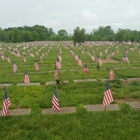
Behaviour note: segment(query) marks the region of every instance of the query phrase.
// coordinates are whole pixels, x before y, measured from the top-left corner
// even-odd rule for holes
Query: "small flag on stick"
[[[11,105],[10,99],[9,99],[7,94],[5,89],[4,94],[3,106],[2,111],[2,116],[4,116],[4,117],[8,115],[9,111],[9,108]]]
[[[23,60],[25,64],[26,62],[26,55],[24,55]]]
[[[80,57],[79,55],[78,64],[78,65],[82,67],[83,66],[82,62],[80,58]]]
[[[58,58],[56,62],[56,67],[59,69],[61,69],[61,63]]]
[[[85,64],[84,69],[84,73],[86,74],[90,73],[89,72],[87,65],[88,64]]]
[[[106,84],[106,88],[104,93],[103,106],[106,106],[113,102],[113,98],[109,85],[108,81]]]
[[[24,83],[29,84],[30,82],[30,81],[27,71],[25,70]]]
[[[34,67],[35,65],[35,70],[38,71],[39,69],[38,63],[36,61],[35,63]]]
[[[129,61],[125,53],[123,56],[123,61],[127,63],[129,63]]]
[[[55,89],[52,101],[52,106],[53,104],[52,108],[53,110],[59,112],[60,111],[59,107],[59,103],[57,94],[57,90]]]
[[[15,62],[13,64],[13,70],[15,74],[17,70],[17,66]]]
[[[114,72],[113,68],[111,68],[110,73],[110,80],[114,80],[115,78]]]
[[[100,58],[100,57],[97,56],[97,60],[100,65],[101,66],[102,66],[102,62]]]
[[[8,63],[10,63],[10,59],[7,54],[6,61],[7,59]]]
[[[58,77],[58,73],[56,67],[56,65],[54,71],[54,77],[56,81]]]

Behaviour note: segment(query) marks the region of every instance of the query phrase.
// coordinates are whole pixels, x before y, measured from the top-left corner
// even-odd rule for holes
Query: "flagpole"
[[[104,111],[106,111],[106,106],[104,106]]]
[[[8,114],[10,117],[10,112],[8,108]]]
[[[58,81],[58,76],[57,79],[55,80],[56,82],[56,90],[58,91],[57,83]],[[57,71],[57,66],[56,69]],[[58,75],[58,73],[56,74]],[[57,93],[58,93],[58,92],[57,91]]]
[[[58,81],[57,80],[59,79],[56,79],[56,90],[58,91],[57,83]]]
[[[4,91],[5,93],[6,91],[6,87],[5,85],[3,89]],[[10,112],[8,107],[8,113],[10,117]]]

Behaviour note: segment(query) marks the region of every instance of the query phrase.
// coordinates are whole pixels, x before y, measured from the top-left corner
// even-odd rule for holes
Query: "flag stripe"
[[[4,116],[8,115],[9,111],[9,108],[11,105],[10,99],[8,97],[6,92],[5,90],[4,96],[3,107],[2,112],[2,116],[6,117]]]
[[[57,94],[56,90],[55,90],[52,101],[53,106],[52,107],[53,110],[59,112],[60,111],[59,106],[59,102],[56,96],[57,96]]]
[[[109,105],[109,104],[113,102],[113,97],[111,91],[108,84],[107,86],[106,84],[106,89],[104,93],[103,106]]]

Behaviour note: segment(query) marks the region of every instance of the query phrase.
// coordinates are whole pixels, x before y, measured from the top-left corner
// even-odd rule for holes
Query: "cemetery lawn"
[[[6,44],[2,44],[2,51],[4,51],[4,56],[8,55],[11,60],[11,64],[0,58],[0,84],[8,83],[6,84],[13,84],[6,88],[9,97],[12,104],[11,105],[10,109],[29,108],[31,109],[30,114],[26,115],[0,117],[0,140],[73,140],[140,140],[140,110],[134,110],[125,102],[140,102],[140,84],[139,79],[130,81],[132,80],[128,78],[140,78],[140,57],[138,53],[138,47],[132,51],[130,49],[128,55],[130,63],[129,65],[121,60],[126,47],[125,43],[119,46],[119,54],[115,54],[107,63],[106,57],[107,55],[105,52],[106,44],[101,46],[102,54],[101,59],[103,60],[103,64],[98,71],[96,61],[93,62],[88,54],[82,54],[82,50],[78,48],[73,48],[71,44],[68,44],[69,48],[75,52],[81,59],[83,63],[88,65],[89,71],[88,75],[84,74],[83,67],[80,67],[68,48],[64,47],[68,45],[54,43],[51,47],[52,42],[43,48],[44,43],[39,45],[34,44],[35,47],[30,46],[24,50],[23,48],[24,44],[23,44],[18,48],[15,43],[10,45],[13,51],[15,48],[19,50],[21,57],[17,57],[10,53]],[[62,51],[62,68],[58,72],[58,79],[62,81],[66,80],[70,83],[64,83],[57,85],[59,105],[61,107],[76,107],[76,113],[66,114],[55,114],[51,115],[45,114],[41,114],[42,109],[47,108],[52,108],[52,98],[56,85],[51,85],[47,86],[45,82],[54,81],[54,68],[56,61],[58,51],[56,47],[60,46]],[[112,93],[114,99],[113,104],[118,104],[120,111],[111,111],[91,112],[86,109],[84,105],[102,104],[105,90],[105,83],[101,79],[109,79],[110,67],[114,67],[115,80],[109,82]],[[40,83],[40,86],[17,86],[18,83],[23,83],[25,68],[28,72],[31,83]],[[94,45],[88,48],[90,46],[83,46],[84,50],[88,49],[91,55],[94,48],[95,52],[95,58],[98,53],[98,46]],[[74,83],[74,79],[96,79],[95,82]],[[3,86],[0,90],[0,110],[2,110],[3,98]],[[16,73],[13,72],[13,61],[16,62],[18,69]],[[39,67],[39,71],[35,71],[34,65],[35,61],[38,61]],[[23,50],[26,54],[27,62],[23,63]],[[109,51],[116,50],[116,45],[110,46]],[[40,62],[40,55],[45,54],[48,53]],[[29,55],[30,50],[35,56],[34,58]],[[35,54],[38,50],[39,55]],[[131,47],[135,47],[133,43]]]
[[[110,82],[110,86],[113,87],[113,91],[114,103],[119,104],[120,111],[111,111],[91,112],[86,110],[84,105],[91,104],[102,104],[104,87],[105,83],[103,82],[89,82],[87,87],[87,83],[75,83],[63,85],[58,85],[58,93],[59,103],[60,107],[72,106],[76,107],[76,113],[68,114],[52,114],[54,115],[41,114],[41,110],[44,108],[52,108],[52,98],[55,85],[49,86],[42,85],[38,86],[16,86],[14,85],[7,88],[7,91],[9,94],[10,99],[12,103],[11,109],[20,108],[30,108],[32,112],[28,115],[14,116],[0,117],[0,122],[1,126],[0,129],[1,140],[23,140],[27,139],[32,140],[41,140],[48,139],[50,140],[55,139],[62,140],[60,139],[73,140],[78,139],[82,140],[86,139],[90,140],[94,139],[107,140],[124,140],[131,139],[138,140],[140,137],[139,128],[140,130],[140,110],[132,110],[129,105],[124,102],[127,101],[138,101],[140,98],[139,92],[140,88],[139,82],[132,82],[128,85],[122,86],[121,81],[118,80]],[[2,93],[0,96],[1,100],[3,96]],[[1,104],[2,107],[2,101]]]
[[[87,139],[88,140],[94,140],[92,139],[99,140],[125,140],[139,140],[140,136],[139,129],[140,131],[140,111],[136,110],[132,110],[127,106],[129,105],[123,104],[121,106],[121,110],[119,111],[96,112],[89,112],[84,108],[82,104],[80,104],[76,106],[77,112],[72,114],[50,115],[44,115],[40,113],[41,109],[40,108],[36,108],[30,115],[22,116],[9,116],[5,118],[1,117],[0,118],[0,132],[1,140],[46,140],[44,139],[51,140],[63,140],[61,139],[70,140],[74,140],[78,139],[83,140]]]

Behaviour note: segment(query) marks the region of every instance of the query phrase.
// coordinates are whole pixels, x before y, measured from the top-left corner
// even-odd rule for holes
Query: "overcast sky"
[[[125,29],[137,30],[140,31],[140,0],[0,0],[0,26],[2,29],[10,27],[26,26],[43,25],[48,28],[53,28],[53,29],[56,34],[58,30],[64,29],[69,33],[73,34],[73,30],[78,26],[86,29],[86,33],[90,33],[93,29],[97,29],[100,26],[106,26],[110,25],[114,31],[116,31],[120,28]]]

